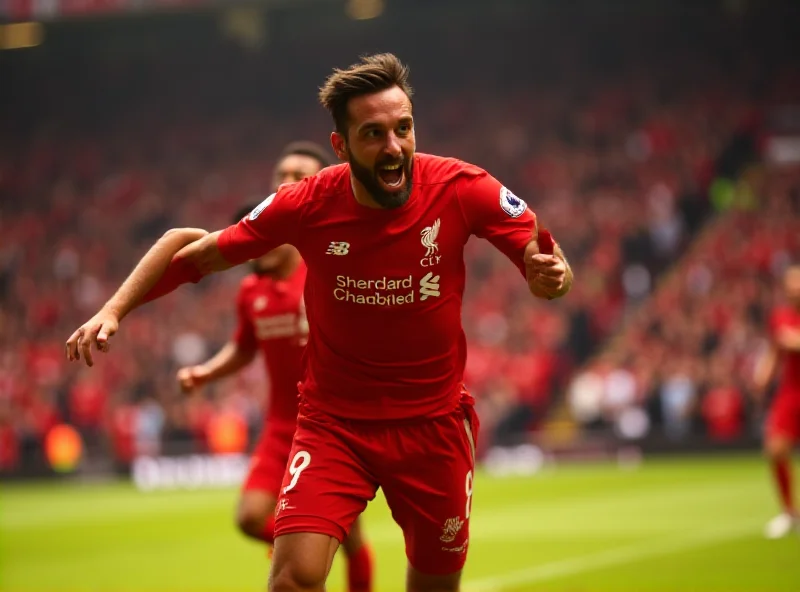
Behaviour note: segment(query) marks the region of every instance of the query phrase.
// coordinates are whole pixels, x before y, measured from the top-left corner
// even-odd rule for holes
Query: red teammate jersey
[[[420,154],[414,157],[412,194],[406,204],[393,210],[367,208],[356,201],[352,191],[349,164],[331,167],[308,179],[283,187],[263,201],[247,218],[223,231],[217,241],[222,255],[232,263],[254,258],[285,242],[298,247],[308,267],[305,295],[310,330],[302,394],[312,405],[333,416],[358,419],[393,419],[438,415],[454,409],[460,400],[467,345],[461,323],[462,298],[465,282],[463,248],[471,234],[488,239],[524,272],[523,255],[537,220],[526,204],[480,168],[452,159]]]
[[[254,274],[248,276],[242,281],[237,300],[238,324],[234,339],[238,346],[247,351],[260,350],[263,356],[270,381],[270,394],[266,415],[271,420],[295,421],[298,413],[298,383],[302,378],[302,360],[308,333],[308,327],[303,299],[303,292],[306,276],[306,266],[301,263],[297,270],[285,280],[276,280]]]
[[[781,351],[782,365],[783,367],[779,384],[779,395],[790,395],[800,400],[800,352],[791,352]],[[783,328],[789,328],[800,332],[800,311],[789,307],[783,307],[775,310],[772,315],[770,325],[772,335],[776,336],[779,330]]]

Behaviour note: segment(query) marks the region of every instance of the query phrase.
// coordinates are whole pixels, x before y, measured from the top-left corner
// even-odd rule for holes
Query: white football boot
[[[764,533],[765,537],[769,539],[777,539],[782,538],[788,535],[793,531],[800,533],[800,517],[784,512],[775,517],[768,522],[765,528]]]

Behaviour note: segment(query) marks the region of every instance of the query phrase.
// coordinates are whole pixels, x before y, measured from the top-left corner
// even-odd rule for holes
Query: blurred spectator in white
[[[697,403],[698,387],[692,368],[692,360],[685,358],[679,358],[667,366],[665,370],[659,393],[661,401],[663,424],[666,435],[673,439],[681,439],[687,436],[692,429],[695,407]]]

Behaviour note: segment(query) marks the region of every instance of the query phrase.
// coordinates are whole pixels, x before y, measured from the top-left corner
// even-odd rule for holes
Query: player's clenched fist
[[[524,255],[528,285],[532,294],[538,297],[551,299],[562,295],[567,275],[567,266],[564,259],[554,254],[555,244],[552,237],[548,231],[542,229],[534,240],[528,245]]]
[[[205,366],[199,365],[181,368],[177,373],[177,380],[183,393],[189,393],[205,384],[208,380],[210,372]]]
[[[530,289],[533,294],[540,297],[553,298],[558,297],[562,290],[566,276],[566,266],[563,260],[554,255],[535,254],[526,260],[526,264],[528,284]]]
[[[110,347],[109,340],[118,330],[119,322],[117,315],[110,311],[103,309],[80,327],[70,336],[66,343],[66,356],[69,361],[79,361],[82,354],[87,366],[93,366],[92,347],[103,352],[108,352]]]

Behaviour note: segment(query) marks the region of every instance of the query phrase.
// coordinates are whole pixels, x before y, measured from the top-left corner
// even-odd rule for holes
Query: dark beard
[[[409,160],[405,159],[402,165],[406,179],[406,184],[400,191],[394,192],[388,192],[383,189],[377,177],[378,173],[360,164],[352,155],[348,149],[348,160],[352,172],[356,179],[363,185],[370,195],[379,206],[384,209],[394,209],[403,206],[408,200],[412,191],[413,185],[413,169]],[[378,166],[385,163],[378,163]]]

